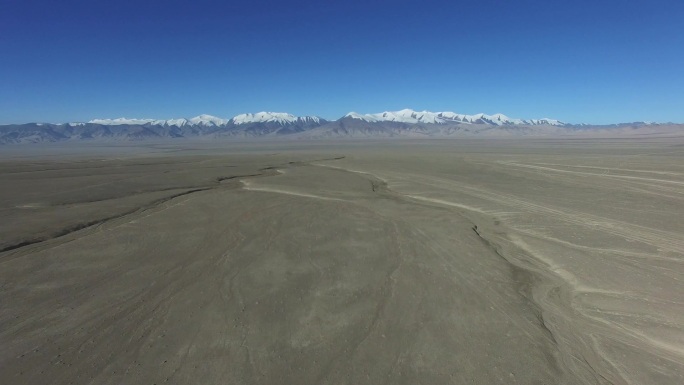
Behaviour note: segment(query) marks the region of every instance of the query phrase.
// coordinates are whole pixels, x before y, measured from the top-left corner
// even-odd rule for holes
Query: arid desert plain
[[[170,141],[158,143],[12,146],[0,150],[0,384],[684,384],[684,138],[631,138],[407,140],[330,142],[248,142]]]

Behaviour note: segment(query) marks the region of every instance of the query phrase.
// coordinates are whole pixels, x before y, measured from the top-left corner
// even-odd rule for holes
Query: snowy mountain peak
[[[344,117],[349,118],[356,119],[368,122],[380,122],[378,121],[409,123],[410,124],[422,123],[427,124],[439,124],[456,123],[475,124],[510,125],[555,125],[560,126],[566,124],[555,119],[536,119],[526,120],[510,118],[504,114],[498,113],[493,115],[489,115],[482,113],[471,115],[460,114],[452,112],[442,112],[416,111],[409,109],[404,109],[397,111],[386,111],[382,113],[370,114],[359,114],[355,112],[351,112]]]
[[[109,119],[94,119],[87,122],[93,124],[110,125],[142,125],[154,122],[154,119],[129,119],[122,117],[123,118]]]
[[[320,118],[313,116],[298,117],[288,113],[272,112],[260,112],[254,114],[250,113],[242,114],[236,116],[232,118],[233,123],[237,125],[251,123],[275,123],[283,125],[294,123],[298,121],[320,123]]]
[[[344,118],[348,118],[360,120],[370,122],[374,122],[378,121],[378,119],[372,115],[368,114],[365,115],[359,114],[355,112],[350,112],[344,116]]]
[[[250,113],[242,114],[233,117],[232,121],[236,124],[256,123],[267,122],[273,122],[281,124],[292,123],[297,119],[294,115],[286,113],[270,112],[260,112],[254,114]]]
[[[163,121],[162,120],[158,121],[157,121],[159,125],[166,126],[171,126],[182,127],[190,123],[189,122],[188,120],[183,118],[178,118],[180,119],[171,119]]]
[[[187,125],[192,126],[219,127],[225,126],[231,122],[236,125],[251,123],[261,123],[268,122],[283,125],[287,125],[295,123],[301,123],[309,125],[323,124],[325,120],[315,116],[298,117],[288,113],[270,112],[260,112],[255,114],[241,114],[229,119],[220,118],[212,115],[204,114],[188,119],[183,118],[166,120],[148,119],[131,119],[127,118],[105,119],[94,119],[86,122],[90,124],[94,124],[114,126],[119,125],[157,125],[167,127],[175,126],[182,127]],[[84,123],[70,123],[71,126],[86,124]]]
[[[500,126],[515,125],[542,125],[565,126],[563,122],[553,119],[515,119],[500,113],[489,115],[482,113],[472,115],[460,114],[447,111],[441,112],[417,111],[410,109],[404,109],[397,111],[388,111],[372,114],[360,114],[352,111],[343,117],[372,123],[381,122],[393,122],[409,124],[484,124]],[[120,118],[114,119],[94,119],[87,123],[113,126],[120,125],[148,125],[168,127],[200,126],[209,127],[223,127],[230,124],[237,125],[256,123],[270,123],[282,126],[296,125],[300,127],[310,127],[327,123],[323,119],[313,116],[298,117],[289,113],[277,112],[264,112],[240,114],[230,119],[221,118],[205,114],[189,119],[182,118],[165,120]],[[80,123],[71,123],[72,126]]]
[[[213,126],[222,126],[228,123],[230,121],[227,119],[223,119],[211,115],[203,114],[196,117],[189,119],[189,123],[194,125]]]
[[[445,118],[441,117],[440,113],[436,113],[427,111],[420,111],[420,112],[409,109],[404,109],[397,111],[386,111],[381,113],[371,114],[360,114],[352,112],[344,116],[346,117],[371,122],[386,121],[391,122],[412,123],[410,124],[421,123],[429,123],[440,124],[445,123]],[[448,113],[454,115],[456,114],[450,113]]]

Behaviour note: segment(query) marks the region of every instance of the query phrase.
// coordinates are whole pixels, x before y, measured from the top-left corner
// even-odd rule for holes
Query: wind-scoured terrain
[[[0,378],[11,384],[136,384],[187,383],[220,384],[684,384],[684,140],[680,137],[645,136],[639,139],[573,139],[304,142],[193,142],[89,147],[59,146],[8,147],[0,156],[0,243]]]

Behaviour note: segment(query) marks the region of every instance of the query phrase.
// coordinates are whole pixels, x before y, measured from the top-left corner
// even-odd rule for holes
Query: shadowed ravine
[[[659,226],[670,217],[662,213],[656,223],[643,214],[638,222],[622,208],[652,210],[654,202],[639,203],[640,194],[661,194],[660,208],[681,199],[676,159],[660,158],[640,167],[627,161],[609,177],[586,175],[588,168],[573,174],[519,165],[560,163],[557,154],[515,155],[490,154],[469,148],[454,156],[451,148],[433,147],[412,151],[345,149],[346,157],[315,154],[243,155],[107,162],[98,176],[82,181],[78,163],[68,162],[64,170],[34,171],[3,176],[18,188],[50,175],[53,187],[20,199],[6,194],[3,207],[10,220],[53,223],[42,232],[55,235],[27,245],[19,245],[1,253],[0,377],[18,384],[220,383],[405,384],[477,383],[526,384],[677,384],[682,382],[681,305],[681,242],[676,228]],[[70,232],[61,231],[55,213],[70,222],[66,209],[108,218]],[[619,178],[656,164],[660,183],[644,186],[642,178]],[[20,227],[0,227],[7,239],[30,239],[31,233]],[[609,192],[618,203],[590,206]],[[584,167],[610,167],[582,163]]]

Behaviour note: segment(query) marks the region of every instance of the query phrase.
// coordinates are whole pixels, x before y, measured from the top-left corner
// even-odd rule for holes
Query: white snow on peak
[[[536,125],[547,124],[547,125],[560,126],[565,125],[565,123],[555,119],[544,118],[540,119],[532,119],[529,121]]]
[[[154,119],[129,119],[121,117],[123,118],[109,119],[94,119],[89,121],[88,123],[106,125],[129,125],[127,124],[134,125],[142,125],[154,122]]]
[[[442,112],[416,111],[408,109],[371,114],[361,114],[354,112],[349,113],[344,117],[369,122],[397,122],[411,124],[447,124],[451,123],[472,124],[487,124],[500,126],[511,125],[548,125],[561,126],[566,123],[553,119],[528,119],[528,120],[512,118],[500,113],[489,115],[482,113],[471,115],[462,114],[446,111]],[[300,122],[307,123],[321,123],[320,118],[313,116],[298,117],[288,113],[276,112],[243,113],[230,119],[225,119],[205,114],[189,119],[182,118],[165,120],[120,118],[114,119],[94,119],[87,123],[107,125],[157,125],[169,127],[173,126],[182,127],[188,125],[214,127],[221,127],[231,122],[236,125],[251,123],[273,123],[284,125]],[[69,123],[73,126],[84,123]]]
[[[107,119],[93,119],[87,123],[106,125],[148,125],[173,126],[182,127],[187,125],[212,126],[218,127],[223,126],[232,121],[235,124],[240,124],[260,122],[273,122],[284,125],[300,121],[312,123],[320,123],[320,118],[315,116],[298,117],[288,113],[268,112],[261,112],[254,114],[244,114],[238,115],[230,119],[226,119],[204,114],[188,119],[183,118],[177,119],[162,120],[152,119],[131,119],[127,118]],[[84,123],[71,123],[73,125]]]
[[[186,125],[220,126],[227,124],[229,120],[216,117],[209,115],[200,115],[190,119],[183,118],[163,120],[155,119],[130,119],[126,118],[108,119],[95,119],[88,121],[88,123],[106,125],[143,125],[147,124],[165,126],[169,127],[173,126],[182,127]],[[84,123],[69,123],[73,126],[74,125],[82,124]]]
[[[216,117],[211,115],[203,114],[196,117],[189,119],[189,123],[194,125],[215,126],[221,126],[227,124],[230,120]]]
[[[399,111],[393,112],[382,112],[380,119],[387,121],[394,121],[406,123],[442,123],[442,121],[437,115],[437,113],[426,111],[417,112],[410,109],[404,109]]]
[[[233,119],[234,124],[240,124],[262,122],[273,122],[283,124],[295,122],[298,118],[293,115],[288,113],[270,112],[261,112],[253,114],[250,113],[237,115]]]
[[[344,116],[346,117],[371,122],[386,121],[406,123],[429,123],[442,124],[451,119],[448,117],[441,116],[442,113],[438,113],[426,111],[416,111],[409,109],[404,109],[399,111],[386,111],[381,113],[371,114],[360,114],[352,112]],[[455,116],[458,114],[451,113],[447,113]]]
[[[174,126],[181,127],[187,125],[189,120],[182,118],[178,119],[171,119],[163,121],[157,121],[160,122],[159,125],[166,126]]]
[[[320,123],[320,118],[317,116],[305,116],[303,117],[299,117],[299,119],[306,121],[314,122],[316,123]]]
[[[314,116],[298,117],[288,113],[270,112],[260,112],[254,114],[250,113],[242,114],[236,116],[232,118],[233,123],[237,125],[242,124],[268,122],[277,123],[282,125],[296,122],[300,120],[305,121],[309,121],[318,123],[320,119]]]
[[[405,109],[398,111],[387,111],[382,113],[370,114],[359,114],[355,112],[351,112],[344,117],[361,120],[368,122],[388,121],[414,124],[419,123],[444,124],[449,123],[480,123],[498,125],[523,125],[521,124],[536,125],[544,124],[553,125],[562,125],[565,123],[552,119],[538,119],[526,120],[509,118],[505,115],[498,113],[493,115],[489,115],[481,113],[473,115],[468,115],[451,112],[442,112],[416,111],[409,109]]]
[[[355,112],[351,112],[344,116],[344,117],[371,122],[376,122],[379,120],[374,115],[370,114],[364,114],[366,115],[359,114]]]

